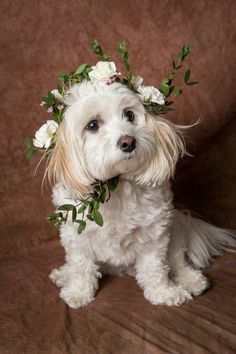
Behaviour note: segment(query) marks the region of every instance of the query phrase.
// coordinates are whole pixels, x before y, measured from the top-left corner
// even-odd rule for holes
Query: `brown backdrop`
[[[39,105],[41,95],[56,87],[57,77],[61,70],[68,71],[84,62],[95,63],[96,59],[90,52],[88,44],[95,38],[99,40],[106,51],[117,61],[116,47],[123,38],[128,44],[131,62],[137,73],[145,78],[145,83],[156,86],[169,69],[172,59],[184,42],[193,43],[193,53],[188,61],[194,78],[200,81],[199,85],[185,92],[178,102],[176,111],[168,116],[174,123],[187,124],[195,122],[200,118],[202,123],[187,132],[189,150],[196,156],[186,158],[179,163],[174,184],[176,201],[200,214],[217,225],[232,228],[236,228],[236,168],[235,77],[235,30],[236,4],[234,0],[161,0],[117,0],[25,1],[5,1],[1,3],[0,39],[1,43],[1,150],[0,193],[1,197],[0,248],[1,255],[0,304],[0,354],[29,353],[159,353],[163,352],[178,353],[230,353],[236,351],[235,321],[235,256],[225,255],[207,271],[213,283],[213,288],[190,304],[177,308],[154,307],[145,300],[134,279],[128,277],[103,279],[96,302],[81,310],[71,310],[58,299],[58,290],[48,281],[48,274],[52,268],[63,263],[63,252],[59,246],[58,233],[45,223],[44,216],[53,209],[50,200],[50,189],[41,192],[42,169],[34,176],[37,161],[26,161],[22,141],[25,136],[32,136],[37,128],[47,119],[47,115]]]

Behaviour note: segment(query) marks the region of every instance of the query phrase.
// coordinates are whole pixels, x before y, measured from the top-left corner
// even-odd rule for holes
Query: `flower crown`
[[[69,73],[62,72],[59,78],[60,84],[56,89],[49,91],[47,96],[42,97],[42,102],[39,104],[44,107],[49,114],[51,114],[51,118],[37,130],[33,139],[27,138],[24,140],[24,144],[27,149],[26,157],[31,158],[38,152],[43,153],[43,157],[50,158],[56,143],[57,133],[58,128],[63,119],[64,112],[66,108],[64,98],[70,91],[70,87],[85,80],[106,85],[112,85],[115,81],[125,85],[139,96],[146,110],[157,115],[166,113],[173,110],[173,98],[182,94],[184,87],[194,85],[198,83],[197,81],[190,81],[191,71],[188,69],[185,73],[182,87],[174,85],[174,81],[177,73],[182,69],[184,60],[191,52],[192,47],[191,44],[185,44],[177,56],[177,63],[173,59],[171,72],[161,82],[159,88],[144,85],[142,77],[136,76],[131,68],[129,61],[129,57],[125,42],[120,43],[118,49],[118,53],[125,68],[127,73],[124,75],[118,72],[115,64],[108,55],[104,53],[98,41],[94,40],[91,45],[91,49],[98,56],[99,60],[94,67],[86,64],[81,64],[76,70]],[[46,220],[54,222],[54,226],[58,227],[67,221],[69,213],[72,212],[72,221],[78,223],[78,233],[82,232],[86,226],[87,220],[94,221],[101,227],[103,224],[103,219],[99,209],[100,205],[109,200],[111,193],[116,187],[118,183],[119,177],[117,176],[106,181],[99,181],[93,185],[93,192],[76,205],[68,204],[63,205],[57,208],[57,212],[53,215],[48,216]]]

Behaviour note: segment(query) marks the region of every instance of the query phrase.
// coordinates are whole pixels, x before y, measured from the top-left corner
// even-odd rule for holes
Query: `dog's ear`
[[[150,146],[149,153],[147,156],[146,167],[143,173],[139,177],[138,179],[140,183],[150,184],[154,185],[156,184],[160,184],[174,175],[175,167],[179,156],[183,156],[186,151],[185,148],[185,144],[181,133],[177,126],[159,117],[157,117],[147,114],[146,117],[146,121],[148,133],[150,136]]]
[[[79,162],[84,160],[81,150],[76,145],[75,149],[73,145],[73,140],[69,135],[66,128],[66,123],[64,120],[60,125],[57,134],[55,147],[54,147],[46,169],[46,173],[48,177],[50,182],[54,184],[59,183],[63,185],[66,189],[70,188],[81,195],[83,195],[87,193],[91,190],[90,181],[84,172],[84,168],[80,165],[84,164]]]

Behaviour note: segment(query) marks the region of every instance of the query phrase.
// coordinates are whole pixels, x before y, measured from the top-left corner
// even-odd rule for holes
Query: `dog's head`
[[[65,96],[65,102],[68,106],[58,132],[56,143],[48,168],[49,176],[53,177],[54,181],[62,183],[66,188],[70,187],[81,193],[88,191],[95,180],[106,180],[117,175],[124,175],[140,184],[159,184],[172,176],[179,154],[184,154],[184,144],[177,127],[165,120],[148,114],[138,96],[123,84],[115,83],[109,85],[93,84],[87,81],[71,88],[69,94]]]

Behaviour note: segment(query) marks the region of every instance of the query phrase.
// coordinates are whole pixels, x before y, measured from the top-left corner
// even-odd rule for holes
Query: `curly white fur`
[[[60,230],[62,244],[66,252],[66,264],[52,272],[50,277],[61,288],[60,296],[71,308],[77,308],[85,305],[92,301],[98,288],[98,280],[104,272],[119,274],[126,272],[133,274],[144,291],[144,296],[153,304],[179,305],[202,293],[208,286],[208,281],[198,268],[207,265],[212,255],[217,255],[223,250],[235,247],[235,238],[226,231],[214,227],[198,219],[191,218],[174,209],[172,202],[172,194],[168,180],[173,175],[178,157],[185,152],[184,144],[178,127],[161,118],[148,115],[138,97],[123,85],[114,82],[111,86],[84,82],[71,88],[66,99],[68,107],[58,133],[57,142],[48,170],[49,175],[57,182],[52,192],[55,206],[72,202],[91,190],[92,183],[96,180],[105,180],[117,175],[121,175],[118,187],[112,194],[111,199],[100,208],[105,221],[102,228],[90,221],[81,236],[77,234],[76,226],[71,222],[67,222]],[[119,138],[127,135],[136,138],[136,148],[130,152],[123,152],[117,144]],[[99,129],[95,132],[88,131],[87,124],[94,119],[99,123]],[[125,115],[125,111],[132,111],[136,117],[133,122],[128,121]],[[185,258],[186,253],[193,264],[188,264]]]

